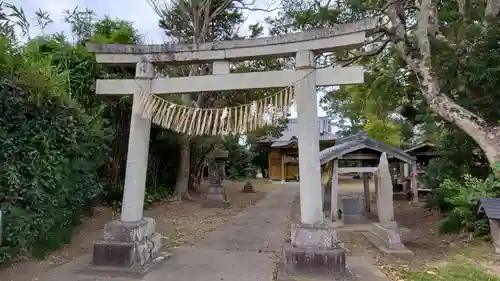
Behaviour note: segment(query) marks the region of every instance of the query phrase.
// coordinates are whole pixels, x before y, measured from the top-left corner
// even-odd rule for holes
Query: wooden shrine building
[[[433,144],[429,142],[423,142],[405,150],[405,152],[417,158],[417,165],[419,169],[424,167],[428,165],[428,164],[431,159],[439,157],[440,155],[434,144]]]
[[[282,136],[278,138],[268,137],[259,140],[259,144],[268,147],[268,151],[269,179],[275,181],[297,181],[299,177],[298,162],[298,156],[297,119],[289,119],[288,124],[284,131],[282,132]],[[332,124],[328,117],[318,117],[316,130],[318,130],[320,135],[320,151],[335,144],[336,137],[332,132]]]

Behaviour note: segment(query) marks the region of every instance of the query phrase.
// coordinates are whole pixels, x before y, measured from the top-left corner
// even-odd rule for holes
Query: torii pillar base
[[[144,218],[137,222],[126,222],[116,221],[106,224],[104,231],[104,238],[94,243],[92,259],[89,265],[82,269],[77,270],[77,274],[83,275],[110,276],[140,278],[148,273],[158,265],[170,257],[169,253],[161,251],[162,247],[161,236],[155,232],[155,221],[151,218]]]
[[[284,245],[284,270],[286,275],[325,275],[339,277],[343,277],[347,276],[348,272],[346,265],[346,252],[342,244],[338,239],[336,231],[334,227],[326,224],[316,225],[292,225],[291,242]]]

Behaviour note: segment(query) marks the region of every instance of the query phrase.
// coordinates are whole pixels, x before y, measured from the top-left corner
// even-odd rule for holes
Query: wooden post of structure
[[[419,202],[418,193],[417,173],[417,167],[416,162],[413,162],[412,165],[412,173],[411,182],[411,189],[413,194],[413,198],[412,203],[417,203]]]
[[[369,174],[365,172],[363,173],[362,174],[363,183],[364,195],[364,206],[365,212],[370,212],[371,210],[370,206],[371,204],[370,196],[369,181]]]
[[[331,187],[331,207],[330,211],[331,215],[331,220],[333,221],[337,221],[339,220],[338,213],[338,204],[339,182],[339,168],[338,161],[336,158],[333,162],[332,180]]]
[[[399,174],[400,182],[404,184],[406,179],[405,168],[405,164],[407,163],[403,162],[400,162],[399,169]]]
[[[286,181],[285,172],[285,155],[283,154],[281,154],[281,181],[284,182]]]

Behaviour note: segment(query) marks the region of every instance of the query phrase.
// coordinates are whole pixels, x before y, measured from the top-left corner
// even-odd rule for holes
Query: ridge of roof
[[[383,142],[377,141],[369,138],[365,132],[361,131],[361,132],[338,140],[335,146],[333,146],[320,151],[320,160],[321,164],[325,163],[338,158],[344,155],[364,148],[367,148],[381,152],[386,152],[390,156],[395,157],[404,162],[411,163],[417,159],[400,148],[391,146]]]

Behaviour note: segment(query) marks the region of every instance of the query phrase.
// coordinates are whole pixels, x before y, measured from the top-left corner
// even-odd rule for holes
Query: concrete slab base
[[[361,214],[357,215],[342,215],[342,220],[344,225],[355,224],[359,224],[364,222],[364,220]]]
[[[358,281],[389,281],[389,278],[383,273],[379,269],[377,265],[373,264],[373,262],[362,257],[348,257],[347,261],[349,273],[349,277],[353,280]]]
[[[399,229],[397,223],[393,221],[387,224],[375,223],[372,224],[372,232],[381,238],[389,249],[398,249],[405,248],[401,241]]]
[[[413,252],[404,246],[401,240],[399,230],[397,226],[396,222],[391,222],[390,224],[384,225],[377,223],[372,224],[371,231],[367,232],[363,232],[364,237],[382,252],[389,254],[397,255],[403,257],[413,257]]]
[[[84,277],[103,278],[123,278],[136,279],[140,280],[152,271],[156,269],[160,268],[163,262],[167,260],[171,257],[171,254],[167,252],[158,252],[155,258],[150,260],[143,265],[134,265],[130,267],[99,266],[91,264],[83,268],[77,269],[74,274]]]
[[[313,273],[306,274],[302,273],[295,273],[291,274],[286,272],[284,263],[278,263],[276,278],[277,281],[333,281],[331,280],[340,281],[389,281],[389,279],[379,270],[377,266],[370,263],[370,262],[358,257],[347,257],[347,268],[345,276],[331,276],[323,274]]]
[[[395,256],[405,259],[410,259],[415,255],[412,251],[405,247],[406,248],[395,249],[391,249],[386,246],[384,241],[378,236],[371,232],[362,232],[363,236],[380,251],[386,254],[394,255]]]

